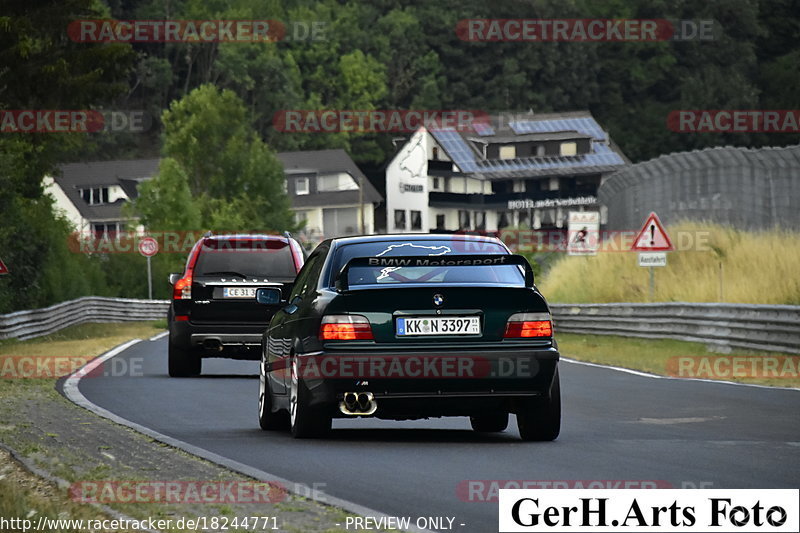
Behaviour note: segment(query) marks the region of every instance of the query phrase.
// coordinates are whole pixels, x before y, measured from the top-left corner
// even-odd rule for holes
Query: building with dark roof
[[[410,231],[415,232],[473,230],[493,231],[511,226],[539,229],[565,228],[569,210],[590,210],[601,211],[601,221],[605,220],[605,210],[597,201],[597,190],[606,176],[629,165],[628,160],[588,111],[492,117],[490,122],[473,124],[472,131],[441,128],[427,130],[422,127],[407,140],[386,167],[386,222],[388,231]]]
[[[375,232],[374,215],[375,207],[383,201],[382,197],[343,149],[288,152],[276,154],[285,169],[286,189],[297,220],[306,222],[304,233],[309,240],[316,241],[323,238]],[[99,236],[124,230],[131,221],[123,215],[123,204],[138,197],[137,187],[140,183],[156,176],[160,159],[140,159],[67,164],[62,166],[59,175],[45,178],[44,185],[56,202],[56,206],[74,225],[82,233],[92,232]]]
[[[122,206],[138,196],[137,190],[138,184],[155,176],[158,170],[159,159],[138,159],[66,164],[60,167],[60,174],[53,177],[45,177],[44,182],[45,189],[55,200],[57,209],[82,233],[92,232],[99,236],[124,230],[131,220],[123,215]]]
[[[304,237],[312,241],[318,241],[323,238],[362,234],[371,234],[375,232],[375,209],[384,199],[346,152],[341,149],[287,152],[276,154],[283,165],[287,180],[287,190],[297,222],[305,221]]]
[[[666,225],[684,220],[710,221],[743,229],[765,229],[777,226],[785,228],[800,229],[800,146],[754,149],[730,147],[718,147],[695,151],[669,154],[622,169],[605,180],[598,192],[599,201],[608,207],[608,228],[622,230],[638,228],[651,211],[655,211]]]

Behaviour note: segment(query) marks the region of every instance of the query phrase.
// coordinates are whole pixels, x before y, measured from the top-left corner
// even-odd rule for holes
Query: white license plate
[[[250,298],[254,299],[256,295],[256,287],[225,287],[223,290],[223,298]]]
[[[476,316],[469,317],[431,317],[409,318],[397,318],[397,336],[450,335],[478,335],[481,333],[480,326],[480,318]]]

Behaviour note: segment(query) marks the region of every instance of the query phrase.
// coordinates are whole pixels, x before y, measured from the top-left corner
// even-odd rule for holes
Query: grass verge
[[[730,381],[780,387],[800,387],[800,356],[783,354],[738,350],[728,354],[711,353],[704,344],[666,339],[644,339],[605,335],[590,335],[558,333],[557,339],[562,356],[577,360],[626,368],[654,374]]]
[[[797,274],[797,266],[800,262],[800,233],[781,230],[747,232],[713,224],[685,222],[667,228],[677,251],[669,252],[667,267],[654,268],[655,290],[654,301],[715,302],[800,305],[800,278]],[[565,256],[555,261],[541,277],[539,287],[550,302],[580,303],[647,302],[649,297],[649,269],[638,266],[637,253],[619,250],[629,250],[631,243],[618,236],[602,246],[598,255],[585,257]]]

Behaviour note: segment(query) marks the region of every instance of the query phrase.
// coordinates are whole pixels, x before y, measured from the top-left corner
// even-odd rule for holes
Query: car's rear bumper
[[[304,385],[310,393],[311,405],[329,405],[334,416],[343,416],[338,407],[346,392],[371,392],[379,407],[374,416],[392,418],[409,418],[431,416],[466,415],[500,409],[512,410],[514,401],[548,394],[559,359],[558,350],[552,346],[511,345],[490,349],[405,350],[401,351],[326,351],[298,356],[298,370]]]
[[[260,325],[196,324],[186,321],[171,321],[170,326],[170,342],[180,346],[189,347],[203,357],[224,357],[250,359],[259,359],[261,354],[260,346],[263,333],[267,326],[266,324]]]

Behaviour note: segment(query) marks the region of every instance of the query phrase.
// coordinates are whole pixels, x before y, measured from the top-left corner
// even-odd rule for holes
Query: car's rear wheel
[[[507,412],[502,412],[498,413],[494,413],[482,414],[470,417],[470,421],[473,431],[486,433],[501,432],[505,430],[508,426],[509,416]]]
[[[330,431],[332,422],[331,415],[319,408],[311,407],[309,400],[310,393],[307,388],[299,378],[299,374],[296,359],[292,359],[291,368],[290,403],[290,423],[291,433],[294,438],[313,438],[322,436]]]
[[[260,379],[259,402],[259,424],[262,430],[271,431],[288,429],[289,425],[287,412],[283,411],[272,412],[273,403],[267,382],[267,376],[265,370],[264,361],[260,365]]]
[[[178,346],[170,342],[168,345],[168,372],[170,377],[187,377],[199,375],[202,369],[202,360],[197,354],[192,352],[188,347]]]
[[[554,441],[560,433],[561,415],[560,381],[557,368],[549,392],[546,396],[525,400],[517,413],[517,422],[521,439],[527,441]]]

